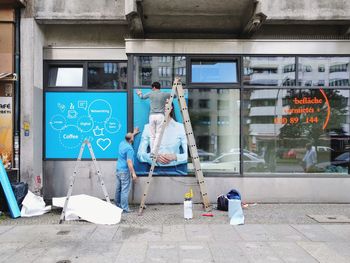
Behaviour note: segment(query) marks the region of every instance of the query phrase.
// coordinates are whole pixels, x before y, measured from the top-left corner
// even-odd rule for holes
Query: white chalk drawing
[[[88,116],[83,116],[79,118],[77,122],[77,127],[83,132],[89,132],[93,129],[94,125],[94,123],[92,119]]]
[[[94,136],[99,137],[100,136],[104,136],[103,132],[104,128],[99,128],[99,126],[96,126],[95,130],[94,128],[93,130]]]
[[[111,118],[112,114],[112,108],[110,104],[105,100],[101,99],[97,99],[90,103],[89,107],[88,108],[88,115],[92,118],[95,123],[103,123],[107,121]]]
[[[119,120],[115,118],[110,118],[106,123],[105,121],[105,126],[104,126],[106,131],[112,134],[119,132],[121,128],[121,125]]]
[[[53,130],[59,131],[65,128],[66,126],[66,119],[61,114],[57,114],[53,116],[49,122],[50,125]]]
[[[62,113],[65,111],[65,107],[67,107],[65,105],[61,103],[57,103],[57,106]]]
[[[97,138],[96,144],[103,150],[101,151],[105,151],[111,144],[111,140],[108,138],[100,138],[98,140]]]
[[[78,104],[78,108],[80,108],[86,110],[87,108],[88,102],[86,100],[80,101],[79,99]]]
[[[83,137],[79,128],[74,125],[68,125],[63,129],[61,130],[59,136],[60,144],[65,148],[72,149],[80,146],[83,140]]]
[[[67,118],[72,119],[76,118],[78,114],[77,112],[74,108],[74,107],[73,103],[70,103],[70,107],[67,114]]]

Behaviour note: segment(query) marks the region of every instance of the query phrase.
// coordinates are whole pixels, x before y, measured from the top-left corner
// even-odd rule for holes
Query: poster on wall
[[[13,132],[13,124],[12,105],[13,107],[12,101],[12,97],[0,97],[0,157],[3,161],[4,167],[7,168],[11,168],[11,166],[13,155],[13,142],[12,138]]]
[[[46,159],[75,159],[78,157],[81,145],[85,139],[89,139],[96,157],[106,159],[117,159],[118,144],[123,140],[127,130],[127,94],[118,92],[48,92],[45,95],[45,155]],[[90,158],[90,154],[86,146],[83,154],[83,158]]]
[[[160,145],[159,152],[159,157],[154,171],[154,175],[171,175],[169,176],[187,175],[187,165],[188,159],[187,140],[177,99],[174,99],[174,111],[166,129],[165,127],[163,138]],[[134,91],[134,127],[138,127],[140,130],[140,135],[136,136],[134,141],[135,157],[135,170],[138,175],[148,175],[152,162],[150,148],[150,128],[149,121],[150,103],[149,99],[143,100],[136,94],[136,88]],[[141,89],[142,93],[146,94],[152,90],[149,89]],[[162,89],[162,92],[171,92],[171,89]]]

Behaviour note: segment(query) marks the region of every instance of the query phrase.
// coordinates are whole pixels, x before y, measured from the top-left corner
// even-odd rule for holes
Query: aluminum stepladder
[[[179,103],[180,109],[184,124],[185,132],[186,132],[187,142],[192,160],[193,165],[195,174],[199,185],[203,203],[205,211],[211,211],[211,208],[206,186],[203,174],[201,167],[196,144],[194,135],[190,119],[182,85],[180,78],[175,78],[175,80],[172,87],[172,91],[168,102],[165,109],[165,116],[164,123],[161,130],[157,143],[155,147],[154,155],[152,159],[152,164],[145,184],[144,191],[141,201],[138,214],[142,215],[149,189],[156,164],[159,148],[163,137],[164,131],[167,125],[169,120],[169,116],[172,109],[172,103],[176,93]]]
[[[111,203],[108,193],[103,180],[102,175],[100,168],[98,164],[90,142],[88,139],[85,139],[81,146],[79,154],[76,163],[73,174],[71,177],[71,179],[67,195],[65,201],[65,202],[60,218],[59,224],[61,224],[65,219],[65,215],[68,204],[70,198],[72,193],[75,180],[77,173],[78,167],[81,161],[84,150],[86,145],[87,145],[93,162],[98,176],[98,181],[100,182],[105,198],[107,202]]]

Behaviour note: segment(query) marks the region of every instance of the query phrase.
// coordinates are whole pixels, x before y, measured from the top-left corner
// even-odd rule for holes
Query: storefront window
[[[110,62],[95,62],[91,63],[88,63],[88,89],[127,89],[127,63],[123,62],[124,63]]]
[[[205,175],[207,174],[221,176],[226,173],[228,174],[239,173],[240,169],[239,119],[239,90],[225,89],[211,89],[207,92],[201,92],[201,89],[188,89],[188,97],[191,102],[190,116],[195,137],[202,168]],[[193,172],[193,166],[189,158],[188,170]]]
[[[49,87],[82,87],[83,85],[83,67],[54,67],[54,66],[49,68]]]
[[[350,104],[350,90],[318,88],[317,89],[245,89],[244,94],[244,124],[243,128],[244,148],[244,153],[252,155],[259,159],[261,164],[259,169],[252,168],[251,163],[243,162],[244,173],[254,172],[263,173],[281,173],[285,174],[300,173],[305,175],[318,173],[325,174],[349,174],[350,128],[349,112]],[[277,102],[274,104],[260,104],[261,99]]]
[[[244,73],[243,82],[244,85],[263,86],[295,86],[295,57],[262,57],[243,57],[243,75]]]
[[[299,57],[299,81],[300,85],[305,86],[349,86],[350,72],[350,57]]]
[[[152,83],[156,81],[160,83],[162,87],[167,88],[171,87],[175,76],[180,77],[184,85],[186,81],[186,58],[182,56],[137,56],[134,60],[134,87],[149,87]]]
[[[238,83],[237,76],[237,61],[208,60],[198,60],[196,59],[191,61],[191,82],[194,83]]]

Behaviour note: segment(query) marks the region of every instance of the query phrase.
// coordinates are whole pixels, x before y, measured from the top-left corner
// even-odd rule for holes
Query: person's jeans
[[[125,212],[129,212],[128,199],[129,194],[131,186],[131,177],[129,172],[118,172],[117,170],[116,177],[116,185],[115,202],[116,206],[120,207]]]

